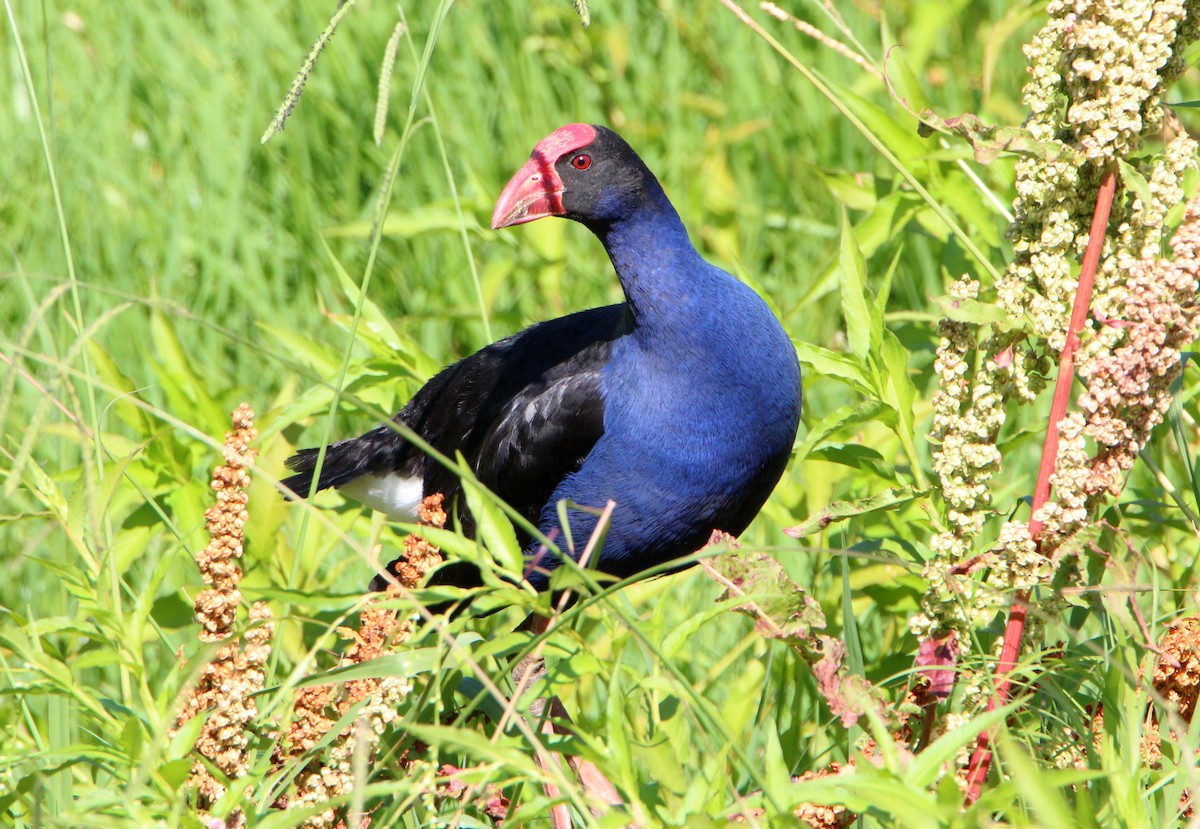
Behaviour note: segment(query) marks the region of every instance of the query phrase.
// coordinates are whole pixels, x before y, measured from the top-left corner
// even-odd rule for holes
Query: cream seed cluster
[[[1014,592],[1049,582],[1060,562],[1054,551],[1088,522],[1101,498],[1121,491],[1127,471],[1170,404],[1170,384],[1180,369],[1180,349],[1196,336],[1197,242],[1200,238],[1200,203],[1189,204],[1172,244],[1172,259],[1159,258],[1167,229],[1184,197],[1183,176],[1196,165],[1196,144],[1162,103],[1165,91],[1184,68],[1183,51],[1200,34],[1200,2],[1181,0],[1053,0],[1048,23],[1025,48],[1030,79],[1022,94],[1031,114],[1024,127],[1048,151],[1018,160],[1012,227],[1013,260],[994,290],[997,304],[1007,312],[1009,323],[984,331],[972,323],[942,321],[935,365],[939,386],[933,401],[933,464],[945,505],[945,528],[931,540],[932,557],[924,570],[930,586],[911,627],[923,639],[953,630],[962,635],[990,620]],[[988,519],[993,516],[993,480],[1002,465],[997,440],[1011,406],[1032,403],[1050,375],[1050,362],[1067,343],[1068,323],[1101,178],[1120,161],[1121,185],[1111,215],[1076,369],[1087,387],[1075,410],[1058,424],[1059,451],[1051,480],[1052,497],[1035,517],[1045,525],[1035,540],[1024,522],[1010,521],[988,538]],[[976,299],[988,289],[966,275],[949,288],[954,299]],[[1162,152],[1136,159],[1148,137],[1162,140]]]

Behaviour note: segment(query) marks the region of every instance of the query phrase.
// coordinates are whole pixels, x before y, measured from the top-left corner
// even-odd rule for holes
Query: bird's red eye
[[[591,164],[591,159],[589,155],[585,154],[579,154],[572,159],[571,163],[574,168],[581,171],[588,169]]]

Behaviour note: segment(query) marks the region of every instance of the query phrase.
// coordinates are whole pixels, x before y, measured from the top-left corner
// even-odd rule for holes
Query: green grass
[[[915,439],[869,413],[824,434],[824,422],[866,395],[832,376],[809,371],[799,456],[743,542],[772,553],[823,606],[832,635],[859,640],[864,674],[901,698],[917,645],[905,627],[924,588],[918,570],[937,511],[929,499],[862,516],[797,542],[781,532],[826,506],[916,482],[928,467],[927,431],[938,308],[947,281],[978,267],[969,245],[999,269],[1007,259],[1002,210],[1012,199],[1012,159],[964,172],[965,148],[925,138],[880,80],[784,24],[756,15],[785,48],[829,83],[866,134],[720,3],[593,2],[587,30],[566,0],[461,4],[449,10],[428,63],[408,144],[397,150],[438,4],[404,4],[412,40],[399,48],[383,145],[370,138],[379,65],[397,14],[393,4],[360,2],[324,52],[286,129],[264,146],[258,140],[333,7],[330,2],[81,4],[76,10],[25,1],[6,4],[0,125],[0,734],[0,816],[18,826],[198,825],[182,787],[190,745],[167,734],[199,656],[180,668],[175,649],[197,653],[189,603],[200,586],[192,554],[206,543],[203,516],[229,410],[245,399],[258,411],[262,453],[251,496],[242,592],[283,614],[262,710],[287,704],[297,665],[329,669],[340,625],[371,575],[362,554],[377,538],[391,549],[399,534],[328,495],[314,512],[281,502],[270,485],[294,447],[359,432],[395,410],[439,367],[535,320],[619,299],[620,290],[602,249],[582,226],[550,221],[496,234],[486,228],[495,196],[538,139],[567,121],[607,122],[628,138],[663,182],[702,251],[767,295],[797,342],[849,353],[838,267],[846,208],[875,294],[895,263],[883,318],[903,349],[915,393]],[[853,782],[793,784],[789,776],[852,757],[864,732],[837,726],[802,660],[733,613],[710,610],[720,589],[697,568],[617,593],[605,605],[574,614],[550,643],[551,684],[577,721],[581,747],[650,824],[713,826],[746,805],[763,805],[780,826],[796,802],[825,799],[865,812],[864,826],[975,826],[994,813],[1013,826],[1170,826],[1196,740],[1189,736],[1154,770],[1136,760],[1146,698],[1136,690],[1153,657],[1120,589],[1080,595],[1069,618],[1045,620],[1046,642],[1064,641],[1062,661],[1041,662],[1029,715],[1013,719],[998,747],[1006,779],[963,817],[953,785],[934,783],[933,763],[863,770]],[[877,56],[893,45],[887,73],[912,107],[1021,123],[1022,45],[1042,22],[1035,6],[942,0],[844,9],[856,36]],[[1194,605],[1196,373],[1187,372],[1173,431],[1159,431],[1142,465],[1105,519],[1126,529],[1133,547],[1105,538],[1124,571],[1092,561],[1093,584],[1128,585],[1153,634]],[[515,733],[495,738],[485,718],[440,728],[471,700],[481,674],[505,684],[515,612],[450,624],[482,635],[460,660],[423,674],[396,734],[417,734],[441,763],[490,766],[482,778],[505,785],[532,825],[545,818],[530,747]],[[428,782],[391,774],[401,735],[365,790],[380,826],[404,811],[407,826],[454,819],[457,806],[419,799]],[[1005,429],[1006,510],[1031,491],[1045,416],[1026,408]],[[1045,770],[1055,741],[1091,745],[1091,711],[1103,700],[1106,719],[1087,772]],[[389,162],[400,159],[355,340],[349,338]],[[417,653],[447,654],[444,636],[427,628],[410,644]],[[263,809],[249,817],[262,826],[293,825],[302,815]],[[830,32],[819,3],[793,10]],[[265,792],[264,741],[250,787]],[[940,746],[950,755],[972,735],[955,731]],[[1172,97],[1197,98],[1193,72]],[[958,239],[934,212],[935,205],[964,230]],[[986,659],[998,620],[972,658]],[[932,194],[925,203],[904,175]]]

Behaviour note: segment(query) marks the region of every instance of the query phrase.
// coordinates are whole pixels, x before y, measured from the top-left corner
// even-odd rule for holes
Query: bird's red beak
[[[562,204],[563,183],[555,168],[555,163],[567,153],[583,148],[596,139],[597,133],[592,126],[584,124],[570,124],[560,128],[537,144],[529,160],[513,177],[504,188],[495,207],[492,219],[493,230],[525,223],[549,216],[561,216],[566,214]]]
[[[496,204],[492,219],[492,229],[498,229],[529,222],[545,217],[564,215],[561,199],[563,184],[553,165],[555,161],[546,157],[542,152],[535,150],[531,158],[514,176],[505,187]]]

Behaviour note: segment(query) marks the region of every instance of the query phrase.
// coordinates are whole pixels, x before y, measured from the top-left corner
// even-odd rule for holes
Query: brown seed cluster
[[[1171,744],[1179,744],[1181,738],[1176,729],[1177,721],[1171,722],[1177,715],[1185,730],[1191,723],[1200,695],[1200,614],[1177,619],[1158,643],[1158,656],[1151,679],[1157,700],[1148,707],[1139,745],[1141,762],[1147,768],[1160,768],[1163,758],[1162,747],[1165,731]],[[1088,769],[1088,744],[1077,732],[1064,727],[1052,746],[1054,763],[1061,768],[1073,767],[1083,770]],[[1105,720],[1103,705],[1097,704],[1091,714],[1092,735],[1091,748],[1098,752],[1103,751]],[[1185,790],[1179,807],[1182,812],[1190,812],[1190,794]],[[1168,711],[1170,718],[1160,717],[1160,702]]]
[[[270,611],[264,602],[256,603],[249,612],[250,627],[240,641],[232,638],[241,596],[238,586],[242,573],[236,561],[243,553],[243,528],[247,519],[249,468],[258,453],[250,445],[258,434],[253,426],[254,412],[243,402],[232,414],[234,430],[226,434],[223,465],[216,467],[211,480],[217,503],[206,512],[206,523],[211,541],[197,557],[200,573],[209,586],[196,597],[195,608],[201,642],[224,642],[189,694],[177,718],[177,728],[203,712],[210,712],[194,748],[230,780],[246,774],[250,725],[258,714],[254,696],[263,689],[274,629]],[[197,807],[207,809],[224,794],[225,788],[199,759],[192,767],[190,782],[197,794]],[[241,813],[234,813],[228,825],[240,825]]]
[[[792,813],[814,829],[843,829],[855,821],[856,815],[840,805],[829,806],[803,803]],[[801,781],[838,775],[842,770],[838,763],[834,762],[824,770],[807,771],[792,780]]]
[[[1123,265],[1128,277],[1121,289],[1121,318],[1108,322],[1119,334],[1111,349],[1080,365],[1080,374],[1088,386],[1079,401],[1087,416],[1086,434],[1100,447],[1082,487],[1091,502],[1109,493],[1120,494],[1126,473],[1149,438],[1152,428],[1161,422],[1171,402],[1170,386],[1181,370],[1181,348],[1195,339],[1200,308],[1196,298],[1200,268],[1200,197],[1189,201],[1182,224],[1172,239],[1173,260],[1158,258],[1130,260]]]
[[[412,588],[418,587],[426,574],[444,560],[438,548],[414,533],[405,539],[404,555],[390,566],[401,586]],[[444,527],[447,517],[444,507],[442,494],[435,493],[424,499],[418,508],[419,523],[423,525],[438,528]]]
[[[1200,616],[1194,615],[1177,620],[1172,624],[1159,643],[1159,655],[1153,674],[1153,688],[1171,714],[1179,717],[1185,731],[1193,719],[1200,694]],[[1179,745],[1182,739],[1175,727],[1159,717],[1157,706],[1151,706],[1141,739],[1142,762],[1148,767],[1159,768],[1162,761],[1163,730],[1167,731],[1171,743]],[[1193,818],[1194,808],[1190,788],[1181,793],[1178,809],[1183,820]],[[1102,719],[1098,723],[1097,734],[1102,723]]]
[[[310,686],[299,690],[294,698],[292,723],[271,761],[277,768],[292,762],[299,762],[353,707],[362,704],[355,723],[346,727],[319,757],[309,760],[297,779],[294,797],[280,798],[279,806],[321,804],[350,793],[355,783],[352,762],[364,741],[368,767],[374,758],[386,727],[395,720],[400,703],[412,688],[408,677],[390,677],[353,679],[341,685]],[[341,666],[364,663],[393,652],[411,633],[412,623],[399,617],[395,609],[379,607],[376,599],[361,612],[358,631],[342,629],[352,642],[342,657]],[[390,586],[382,598],[394,597],[404,590],[419,587],[427,571],[443,561],[437,547],[414,534],[406,538],[404,559],[393,567],[400,584]],[[426,497],[419,508],[419,521],[426,526],[442,528],[447,520],[441,493]],[[345,826],[332,806],[306,820],[304,826],[322,829]]]
[[[1200,693],[1200,616],[1191,616],[1179,620],[1172,625],[1160,644],[1160,656],[1154,672],[1153,684],[1156,691],[1185,723],[1191,723]]]
[[[224,448],[224,464],[214,469],[211,486],[216,494],[216,504],[205,511],[206,527],[210,537],[209,545],[196,557],[203,580],[211,587],[200,592],[195,601],[196,617],[202,628],[200,635],[202,641],[219,641],[231,637],[241,594],[237,587],[243,573],[237,562],[243,554],[243,528],[247,520],[248,487],[250,480],[247,468],[252,465],[258,452],[249,445],[258,435],[253,426],[254,413],[244,402],[232,414],[234,431],[227,433]]]
[[[844,829],[855,821],[856,815],[840,805],[827,806],[808,803],[803,803],[793,809],[793,815],[806,823],[812,829]],[[854,770],[853,764],[849,764],[845,769],[837,762],[832,762],[827,768],[813,771],[808,771],[791,779],[793,783],[835,776],[841,774],[852,774]],[[732,822],[742,824],[749,823],[752,819],[756,822],[767,814],[765,808],[758,808],[744,813],[736,814],[731,817]]]

